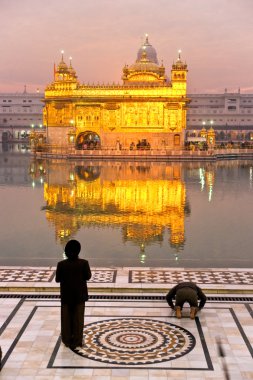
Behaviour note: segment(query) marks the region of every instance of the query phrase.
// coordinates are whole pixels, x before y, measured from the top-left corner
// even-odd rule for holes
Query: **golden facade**
[[[188,101],[186,95],[187,73],[187,65],[181,61],[180,51],[176,61],[172,66],[170,80],[167,76],[163,64],[159,65],[156,52],[146,36],[146,40],[139,50],[135,64],[123,67],[122,84],[99,85],[80,84],[75,71],[72,66],[71,61],[69,66],[65,63],[63,57],[54,73],[54,80],[45,90],[45,104],[43,113],[44,123],[47,128],[47,142],[52,145],[68,147],[72,146],[78,149],[181,149],[184,143],[184,133],[186,126],[186,109]]]
[[[33,172],[39,171],[46,167],[46,173],[44,181],[44,193],[46,217],[55,230],[56,240],[65,244],[67,240],[74,237],[79,230],[92,227],[101,228],[121,228],[123,242],[130,241],[142,251],[148,246],[156,242],[163,242],[166,230],[169,234],[169,246],[178,249],[185,244],[185,218],[187,214],[186,189],[182,176],[180,163],[165,164],[137,163],[100,162],[83,164],[70,162],[66,163],[51,160],[47,162],[33,162],[38,168],[33,168]]]

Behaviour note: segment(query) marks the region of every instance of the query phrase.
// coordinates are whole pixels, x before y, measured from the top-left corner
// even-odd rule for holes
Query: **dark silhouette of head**
[[[65,253],[67,257],[67,258],[72,259],[76,259],[78,256],[81,249],[81,244],[76,240],[72,240],[68,241],[65,247]]]

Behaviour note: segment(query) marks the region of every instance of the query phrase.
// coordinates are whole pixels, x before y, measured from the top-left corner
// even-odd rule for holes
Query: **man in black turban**
[[[78,258],[81,247],[80,243],[76,240],[70,240],[65,247],[65,253],[68,259],[58,262],[56,272],[56,282],[60,282],[61,306],[61,337],[64,344],[72,349],[82,346],[82,342],[84,321],[84,317],[85,303],[88,299],[87,281],[91,278],[91,273],[89,263],[87,260]]]

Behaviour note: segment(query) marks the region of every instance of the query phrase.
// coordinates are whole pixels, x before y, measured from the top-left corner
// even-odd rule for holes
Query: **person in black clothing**
[[[181,311],[185,302],[188,302],[190,306],[190,319],[194,319],[198,311],[204,307],[206,301],[206,297],[202,290],[195,283],[191,282],[181,282],[170,290],[166,296],[166,301],[167,299],[168,304],[172,309],[176,311],[177,319],[182,317]],[[173,300],[175,297],[175,306],[174,308]],[[198,300],[200,301],[198,306]]]
[[[80,243],[76,240],[70,240],[65,247],[65,253],[68,259],[58,262],[56,272],[56,282],[60,284],[61,306],[61,337],[64,344],[72,349],[82,345],[85,303],[88,299],[87,281],[91,278],[91,272],[88,260],[78,258],[81,247]]]

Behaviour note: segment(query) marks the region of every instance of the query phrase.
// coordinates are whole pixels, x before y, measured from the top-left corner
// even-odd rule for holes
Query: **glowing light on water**
[[[199,170],[200,181],[201,187],[201,191],[203,191],[205,186],[205,170],[201,168]]]

